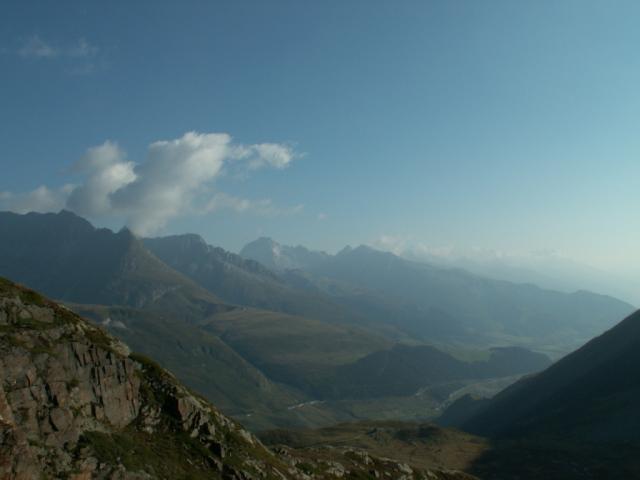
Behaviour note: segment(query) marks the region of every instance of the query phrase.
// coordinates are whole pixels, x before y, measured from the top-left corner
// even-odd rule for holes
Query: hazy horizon
[[[640,270],[640,229],[635,208],[639,201],[639,142],[634,127],[640,111],[640,98],[634,93],[640,77],[640,60],[633,50],[640,37],[636,24],[640,8],[636,2],[617,2],[615,7],[598,2],[475,3],[469,2],[328,2],[317,4],[284,1],[268,5],[262,2],[165,4],[69,2],[65,8],[46,2],[5,2],[0,9],[0,64],[3,70],[1,138],[7,170],[0,183],[0,208],[17,212],[71,210],[101,226],[129,226],[142,236],[194,232],[232,252],[259,236],[271,236],[279,242],[334,252],[349,244],[365,244],[404,255],[517,261],[518,266],[541,256],[565,259],[628,277]]]

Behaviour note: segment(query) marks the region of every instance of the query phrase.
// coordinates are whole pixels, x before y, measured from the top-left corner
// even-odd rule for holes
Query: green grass
[[[130,472],[145,472],[159,479],[167,479],[202,480],[214,478],[214,467],[213,455],[197,439],[193,439],[183,433],[158,433],[150,434],[129,429],[121,433],[85,432],[79,440],[78,448],[91,447],[99,461],[114,465],[121,463]]]
[[[141,364],[142,368],[146,373],[151,375],[156,378],[164,378],[166,374],[165,370],[154,360],[147,356],[139,353],[133,352],[129,357],[133,360]]]
[[[133,359],[140,362],[145,370],[152,371],[154,364],[170,371],[188,387],[198,392],[227,414],[263,413],[268,414],[274,411],[285,410],[287,406],[302,401],[299,396],[278,385],[268,381],[258,370],[214,334],[194,325],[187,324],[169,314],[163,314],[130,308],[116,307],[110,308],[75,305],[74,309],[83,315],[99,321],[108,317],[114,322],[119,321],[126,325],[126,329],[114,328],[109,331],[125,342],[136,354],[131,355]],[[148,359],[154,358],[157,363]]]
[[[5,295],[8,294],[16,294],[25,304],[33,304],[39,306],[47,306],[51,303],[47,299],[37,292],[15,283],[3,277],[0,277],[0,293]]]
[[[108,335],[101,328],[93,326],[95,327],[90,328],[85,331],[85,335],[92,343],[101,348],[107,350],[112,350],[111,346],[112,342]]]
[[[361,422],[345,423],[319,429],[279,430],[262,433],[261,438],[267,445],[285,444],[292,448],[306,449],[330,446],[329,451],[336,451],[343,447],[363,450],[375,457],[390,458],[420,468],[435,468],[464,469],[486,450],[488,444],[484,439],[459,431],[441,428],[431,424],[394,421],[363,421]],[[357,463],[359,459],[358,455],[347,452],[345,457]]]

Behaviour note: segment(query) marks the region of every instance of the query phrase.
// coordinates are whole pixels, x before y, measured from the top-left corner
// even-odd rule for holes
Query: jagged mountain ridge
[[[366,319],[361,315],[331,302],[329,298],[317,292],[309,292],[294,288],[275,273],[258,262],[207,244],[199,235],[190,234],[144,239],[144,245],[155,255],[168,265],[188,277],[226,302],[235,304],[308,317],[336,323],[366,323]]]
[[[221,332],[205,331],[201,324],[214,322],[213,316],[236,311],[239,318],[260,316],[262,312],[224,303],[215,295],[164,263],[145,248],[141,241],[126,229],[116,234],[106,229],[96,229],[87,221],[70,212],[63,211],[58,214],[26,214],[0,213],[0,275],[12,276],[29,285],[40,288],[47,294],[63,300],[75,310],[106,326],[112,333],[125,340],[141,352],[156,357],[161,364],[174,370],[189,386],[197,388],[231,414],[270,418],[275,415],[280,425],[289,405],[305,401],[305,395],[271,380],[220,338]],[[327,331],[322,323],[305,320],[305,324],[311,327],[309,336]],[[337,338],[343,336],[339,327],[329,327],[329,333]],[[268,314],[269,321],[277,325],[280,317]],[[257,272],[267,272],[265,268],[251,261]],[[371,351],[379,345],[375,343],[364,354]]]
[[[412,468],[408,465],[349,449],[313,452],[281,448],[271,452],[240,425],[224,416],[204,400],[184,387],[168,372],[144,357],[130,354],[126,346],[65,308],[45,299],[38,294],[0,278],[0,452],[0,477],[10,479],[51,478],[128,480],[188,478],[197,479],[329,479],[347,477],[360,478],[364,475],[440,479],[472,478],[462,473]]]
[[[290,246],[282,245],[270,238],[266,237],[260,237],[260,238],[244,246],[239,253],[242,257],[255,260],[269,268],[276,271],[290,269],[303,269],[321,264],[330,259],[330,255],[324,252],[310,250],[302,246]]]
[[[145,248],[141,241],[126,229],[116,234],[106,229],[97,229],[84,219],[70,212],[63,211],[58,214],[26,214],[0,213],[0,275],[11,276],[32,287],[41,288],[44,293],[64,301],[75,310],[106,326],[113,334],[125,339],[139,351],[157,358],[161,364],[174,370],[189,386],[198,388],[210,399],[230,413],[285,411],[287,405],[303,401],[304,397],[288,388],[274,383],[217,336],[200,328],[199,324],[213,315],[242,309],[237,306],[226,304],[204,288],[165,264]]]
[[[181,314],[193,318],[229,308],[211,293],[169,267],[150,253],[127,228],[115,233],[107,229],[96,229],[86,220],[68,211],[62,211],[58,214],[42,214],[32,213],[21,215],[0,211],[0,274],[15,279],[59,300],[88,304],[121,305],[137,307],[180,310]]]
[[[352,418],[359,413],[347,405],[326,404],[321,413],[311,408],[290,408],[325,398],[354,397],[348,389],[330,390],[329,385],[342,377],[348,385],[352,376],[350,366],[367,356],[390,349],[395,342],[396,323],[402,322],[397,313],[410,310],[418,324],[428,319],[431,327],[436,324],[445,328],[457,321],[445,312],[430,309],[426,318],[422,309],[377,298],[376,291],[332,280],[330,285],[339,284],[338,292],[359,293],[374,302],[379,329],[370,328],[371,322],[356,325],[337,316],[324,320],[226,304],[219,298],[225,290],[209,291],[204,279],[212,272],[222,286],[233,278],[246,285],[277,285],[283,289],[276,292],[318,298],[318,304],[331,305],[325,298],[339,298],[325,285],[315,285],[316,291],[291,286],[283,272],[275,273],[258,264],[209,246],[196,236],[176,237],[169,242],[169,254],[176,253],[176,261],[185,266],[195,263],[202,267],[204,278],[189,278],[167,265],[146,249],[142,242],[126,230],[117,234],[101,229],[95,229],[86,221],[68,212],[57,214],[0,215],[0,229],[16,227],[17,231],[0,238],[0,266],[21,274],[20,278],[44,284],[78,301],[113,301],[111,293],[118,299],[116,304],[101,305],[67,302],[75,310],[101,324],[141,352],[152,356],[176,373],[183,382],[203,393],[228,413],[246,420],[255,429],[294,425],[315,426]],[[425,377],[414,368],[411,375],[403,375],[403,394],[420,385]],[[106,274],[96,272],[101,266],[101,251],[91,251],[95,238],[97,245],[114,254],[104,267]],[[84,293],[73,288],[79,284],[90,284],[92,273],[97,275],[96,290]],[[138,284],[143,288],[140,302],[128,300]],[[47,252],[59,252],[55,262],[45,262]],[[73,263],[83,263],[80,275],[72,269]],[[78,248],[64,249],[69,237]],[[64,276],[51,269],[63,263]],[[351,297],[355,307],[360,308],[359,297]],[[393,393],[393,389],[383,386],[379,392]],[[38,261],[28,261],[31,250]],[[370,310],[360,310],[365,317],[370,318]],[[226,273],[217,278],[218,266]],[[354,251],[346,250],[340,255],[350,255]],[[385,381],[398,380],[387,375]],[[376,412],[366,412],[365,419]],[[20,234],[25,237],[19,246]],[[226,292],[234,290],[226,285]]]

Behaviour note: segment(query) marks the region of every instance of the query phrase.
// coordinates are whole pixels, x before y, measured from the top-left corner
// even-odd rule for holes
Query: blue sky
[[[599,267],[640,266],[639,180],[640,72],[640,3],[633,1],[322,1],[255,1],[131,2],[56,2],[4,1],[0,6],[0,138],[2,165],[0,206],[18,211],[54,209],[71,204],[98,224],[117,228],[127,221],[148,235],[195,231],[213,243],[235,251],[259,235],[269,235],[281,241],[334,251],[349,243],[380,244],[381,237],[433,247],[479,248],[521,253],[548,249]],[[183,154],[195,159],[204,151],[210,170],[184,172]],[[117,183],[99,198],[90,198],[106,177]]]

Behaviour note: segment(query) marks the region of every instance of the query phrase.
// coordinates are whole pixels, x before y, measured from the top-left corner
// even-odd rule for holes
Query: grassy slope
[[[488,443],[480,437],[451,429],[443,429],[430,424],[393,421],[365,422],[346,423],[319,429],[305,429],[288,431],[282,430],[274,430],[261,433],[261,439],[268,444],[285,444],[300,448],[316,447],[326,445],[337,447],[353,447],[365,450],[371,454],[382,457],[391,457],[412,465],[422,467],[435,466],[439,468],[464,470],[471,467],[476,458],[486,451]]]
[[[374,343],[376,347],[386,345],[377,338],[371,339],[362,332],[320,322],[271,312],[241,309],[215,316],[202,326],[186,324],[166,313],[123,307],[112,307],[85,305],[70,305],[79,313],[100,323],[110,318],[109,331],[130,345],[133,349],[158,360],[163,366],[173,371],[186,385],[201,392],[225,412],[240,420],[251,429],[261,430],[277,426],[308,426],[325,425],[357,418],[341,406],[314,408],[291,408],[314,399],[295,387],[301,385],[325,371],[328,364],[350,360],[366,354]],[[240,349],[247,348],[249,355]]]
[[[71,305],[74,310],[86,317],[102,323],[108,318],[112,321],[107,326],[110,331],[130,345],[133,349],[158,360],[162,365],[175,373],[186,385],[199,391],[226,412],[232,415],[241,415],[251,412],[284,409],[288,405],[298,402],[304,397],[280,385],[273,383],[258,370],[216,336],[194,325],[185,324],[166,314],[162,316],[157,313],[126,307],[112,307],[81,305]]]
[[[309,319],[277,313],[247,309],[242,309],[213,316],[207,323],[205,328],[214,333],[274,380],[292,385],[305,390],[311,389],[318,379],[326,374],[329,367],[354,361],[374,351],[390,346],[389,341],[356,327],[335,325]]]

